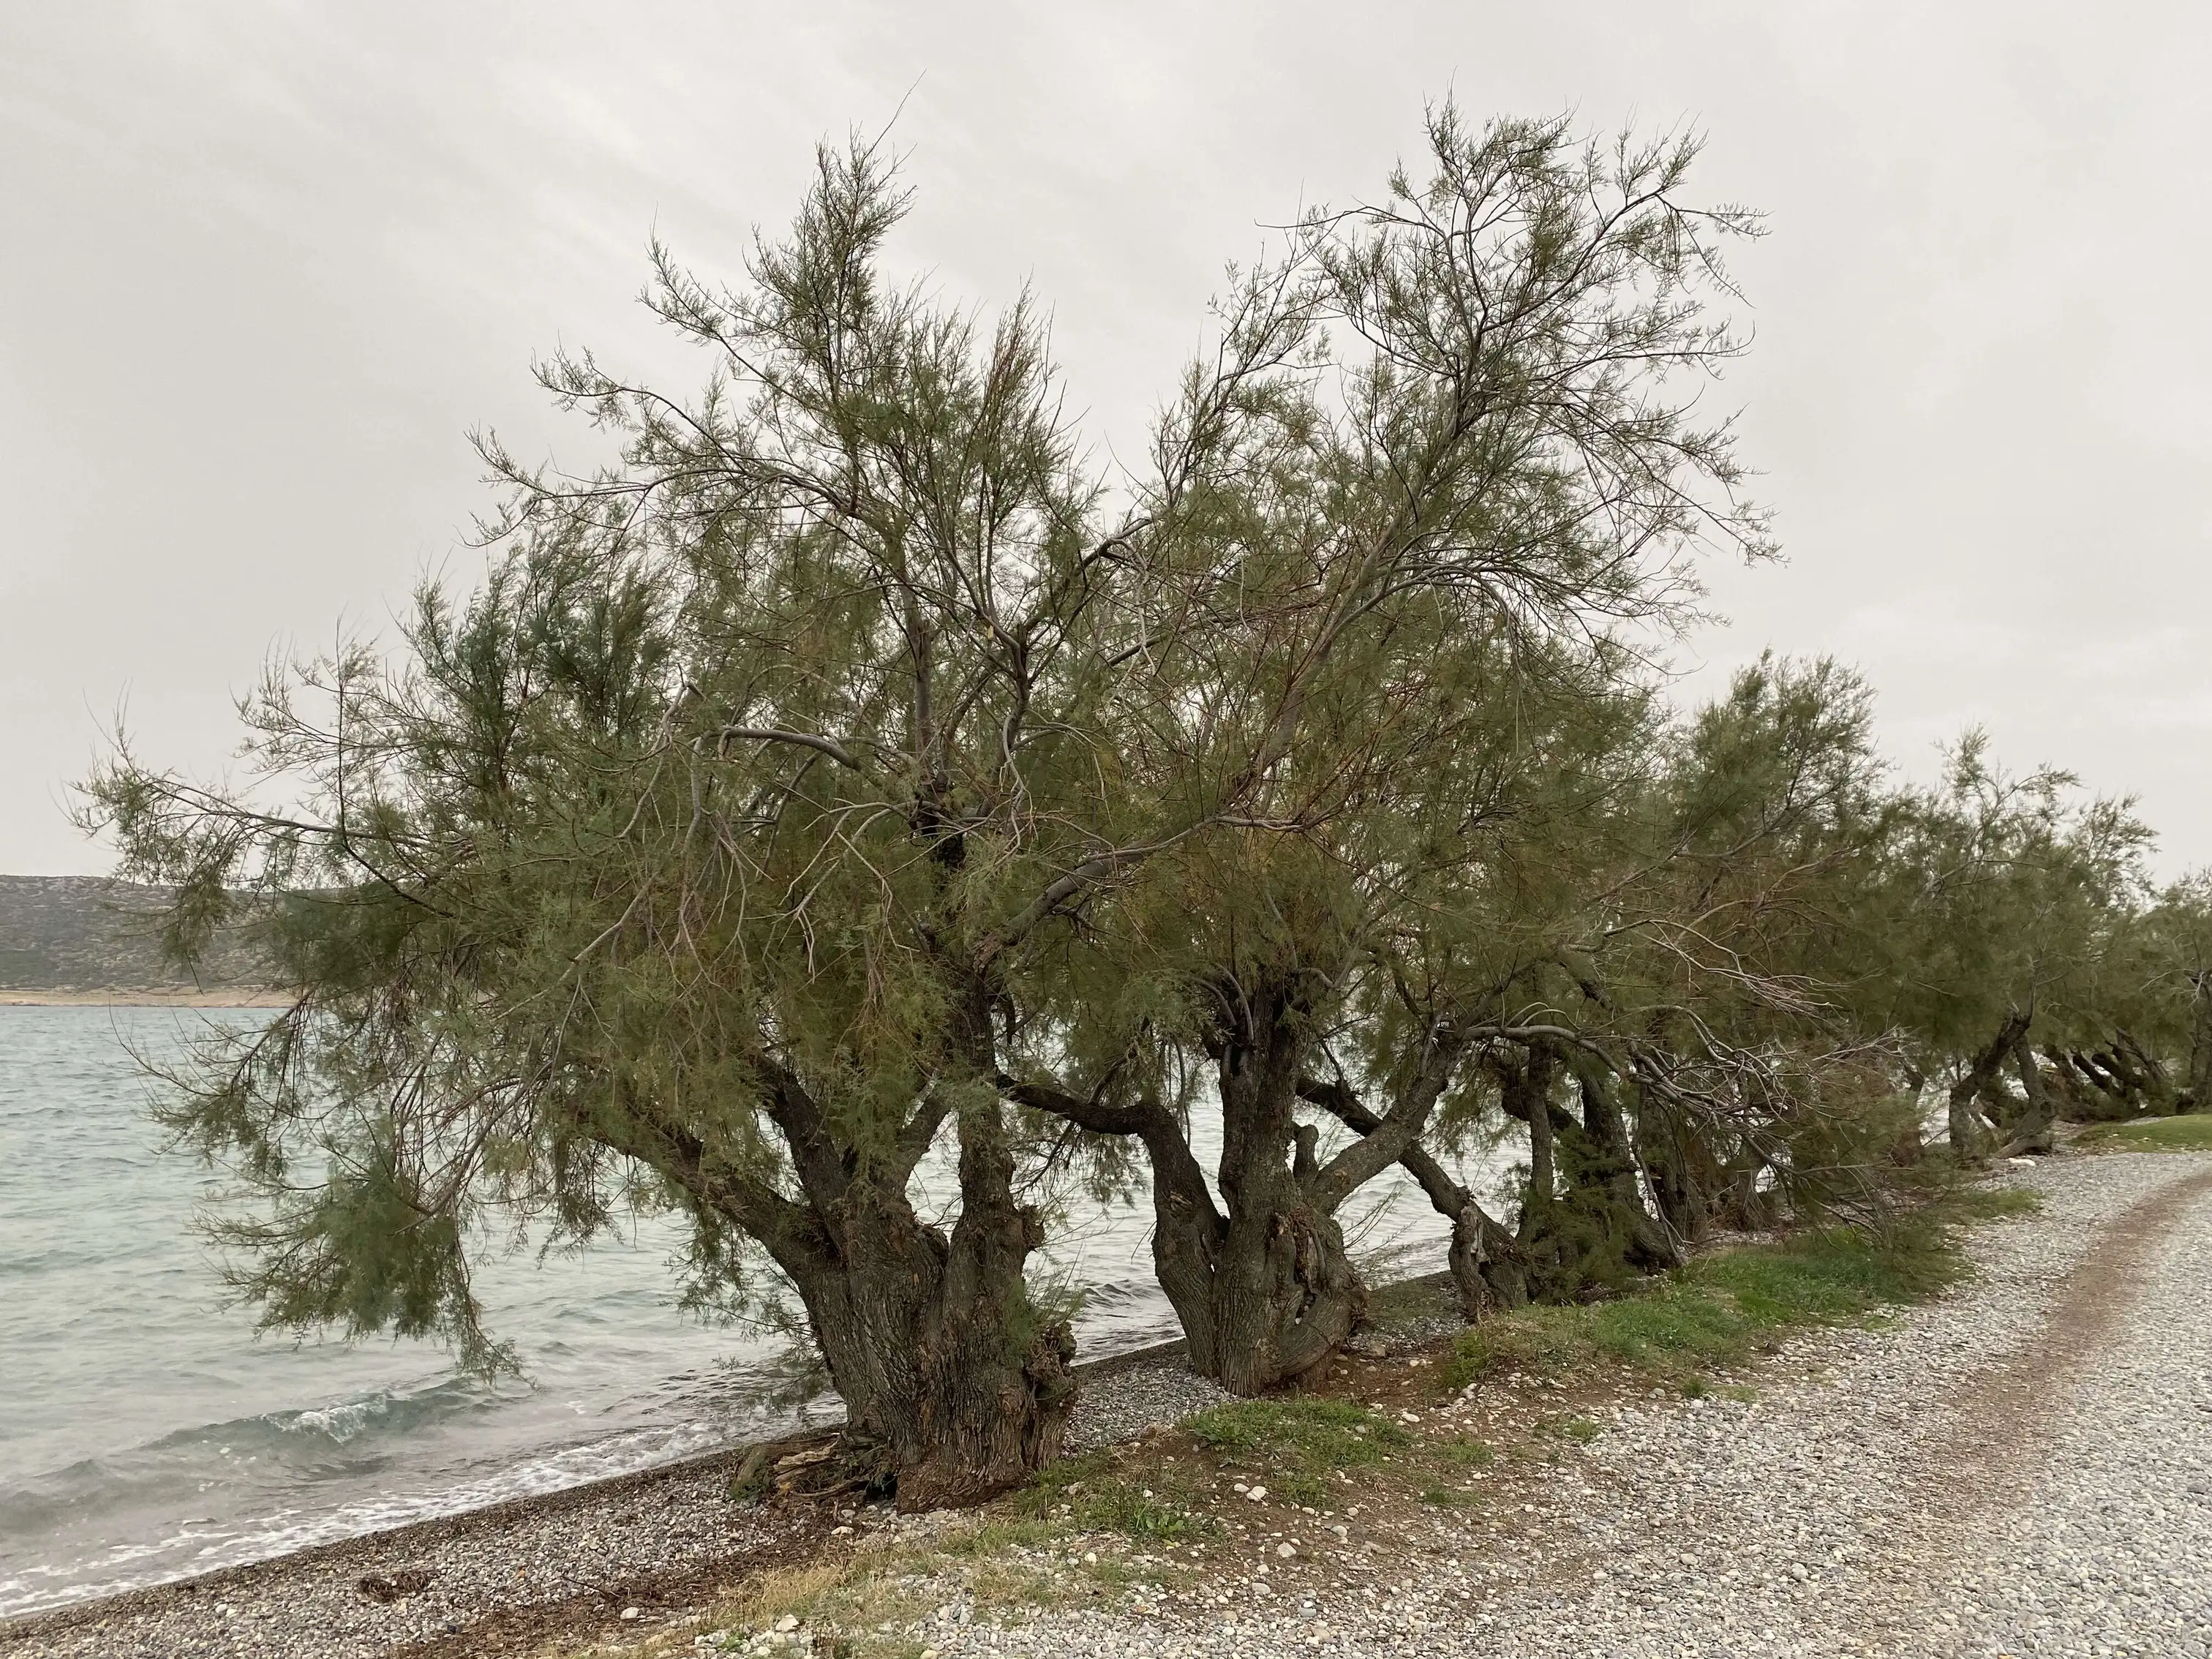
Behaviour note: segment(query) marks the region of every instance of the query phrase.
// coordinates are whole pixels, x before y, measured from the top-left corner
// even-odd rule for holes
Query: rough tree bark
[[[2093,1121],[2119,1121],[2136,1115],[2142,1109],[2139,1094],[2126,1075],[2124,1060],[2108,1052],[2095,1053],[2075,1049],[2069,1057],[2074,1073],[2089,1085],[2089,1092],[2081,1097],[2082,1116]]]
[[[866,1161],[836,1141],[818,1104],[793,1072],[765,1058],[756,1062],[766,1108],[787,1144],[798,1198],[721,1164],[684,1127],[643,1115],[624,1150],[668,1175],[703,1218],[757,1239],[794,1286],[848,1416],[845,1462],[851,1480],[895,1487],[902,1509],[974,1502],[1018,1483],[1056,1455],[1073,1394],[1073,1337],[1066,1322],[1044,1323],[1029,1303],[1023,1269],[1042,1237],[1042,1216],[1014,1198],[1015,1165],[995,1099],[971,1105],[957,1117],[960,1212],[948,1232],[922,1223],[907,1196],[908,1180],[949,1114],[944,1106],[922,1105],[890,1151]]]
[[[1224,1128],[1217,1205],[1175,1115],[1149,1100],[1124,1105],[1078,1098],[1048,1085],[1002,1079],[1017,1099],[1097,1133],[1135,1134],[1146,1148],[1153,1174],[1155,1271],[1188,1339],[1193,1367],[1237,1395],[1255,1395],[1318,1372],[1365,1317],[1366,1290],[1350,1261],[1336,1212],[1358,1188],[1419,1150],[1419,1140],[1468,1044],[1446,1021],[1434,1024],[1407,1061],[1386,1115],[1366,1114],[1358,1139],[1322,1164],[1316,1127],[1297,1121],[1296,1108],[1314,1089],[1299,1068],[1315,1049],[1302,1009],[1286,988],[1245,988],[1235,1000],[1241,1015],[1214,1050]],[[1479,1218],[1468,1217],[1465,1249],[1479,1253],[1488,1246]]]
[[[1648,1182],[1652,1204],[1669,1238],[1691,1243],[1709,1237],[1719,1224],[1718,1202],[1725,1189],[1728,1176],[1705,1126],[1690,1121],[1683,1110],[1646,1091],[1635,1125],[1635,1150]]]
[[[1146,1137],[1155,1170],[1155,1267],[1188,1341],[1194,1367],[1236,1395],[1255,1395],[1304,1376],[1326,1364],[1365,1316],[1365,1291],[1349,1260],[1340,1227],[1318,1193],[1317,1132],[1294,1117],[1300,1066],[1310,1044],[1291,997],[1276,990],[1247,998],[1243,1018],[1221,1042],[1216,1055],[1224,1144],[1217,1174],[1222,1204],[1216,1208],[1178,1125],[1170,1145]]]
[[[822,1249],[778,1255],[799,1292],[848,1416],[848,1441],[863,1455],[879,1449],[896,1480],[899,1506],[913,1510],[978,1501],[1019,1482],[1056,1455],[1074,1388],[1068,1370],[1075,1346],[1065,1322],[1044,1327],[1029,1312],[1022,1266],[1043,1237],[1038,1215],[1011,1201],[1012,1161],[998,1152],[963,1148],[963,1209],[948,1237],[918,1222],[902,1192],[856,1191]]]
[[[1499,1085],[1502,1109],[1530,1125],[1530,1178],[1516,1237],[1529,1295],[1535,1299],[1571,1300],[1678,1264],[1681,1255],[1673,1238],[1644,1204],[1635,1153],[1609,1071],[1596,1056],[1577,1053],[1571,1058],[1553,1043],[1539,1041],[1525,1045],[1523,1061],[1494,1052],[1487,1061]],[[1580,1121],[1553,1098],[1555,1082],[1563,1066],[1575,1076],[1582,1113]]]
[[[2034,1050],[2028,1039],[2026,1024],[2021,1025],[2012,1046],[2011,1057],[2024,1093],[2024,1105],[2007,1127],[2005,1139],[1998,1154],[2002,1158],[2051,1152],[2055,1145],[2053,1102]]]
[[[2129,1081],[2147,1109],[2158,1114],[2171,1113],[2176,1107],[2176,1090],[2162,1060],[2148,1051],[2125,1029],[2116,1030],[2112,1050],[2123,1061]]]
[[[1219,1174],[1224,1206],[1217,1204],[1180,1121],[1157,1102],[1119,1105],[1086,1099],[1034,1082],[1007,1079],[1016,1098],[1097,1133],[1135,1135],[1146,1149],[1152,1176],[1155,1273],[1185,1333],[1194,1368],[1237,1395],[1254,1395],[1305,1376],[1325,1364],[1364,1316],[1365,1291],[1349,1260],[1340,1227],[1317,1193],[1316,1131],[1295,1122],[1289,1101],[1275,1101],[1283,1054],[1240,1054],[1222,1066],[1225,1145]],[[1295,1069],[1287,1085],[1295,1100]]]
[[[2090,1086],[2069,1054],[2056,1045],[2048,1045],[2040,1052],[2048,1085],[2053,1097],[2057,1115],[2072,1121],[2090,1120],[2096,1115],[2088,1097]]]
[[[1949,1087],[1948,1103],[1950,1143],[1954,1158],[1961,1164],[1979,1164],[1988,1158],[1990,1143],[1990,1130],[1983,1117],[1982,1105],[2004,1064],[2024,1038],[2029,1024],[2028,1017],[2014,1009],[1989,1044],[1974,1054]]]
[[[1620,1095],[1620,1078],[1595,1056],[1584,1053],[1571,1060],[1583,1110],[1583,1127],[1589,1150],[1576,1160],[1627,1231],[1625,1253],[1630,1265],[1643,1272],[1662,1272],[1681,1265],[1682,1255],[1678,1242],[1652,1214],[1644,1199],[1634,1146]]]

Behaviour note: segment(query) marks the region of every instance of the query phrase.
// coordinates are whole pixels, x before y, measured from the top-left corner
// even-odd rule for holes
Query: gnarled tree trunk
[[[2116,1030],[2112,1048],[2115,1054],[2123,1059],[2130,1081],[2147,1109],[2154,1113],[2169,1113],[2176,1109],[2176,1091],[2162,1060],[2146,1049],[2127,1030]]]
[[[1183,1179],[1162,1179],[1163,1160],[1154,1158],[1154,1258],[1157,1275],[1185,1334],[1194,1369],[1238,1395],[1255,1395],[1307,1375],[1326,1363],[1364,1317],[1365,1290],[1351,1264],[1335,1217],[1316,1205],[1295,1168],[1273,1179],[1250,1170],[1228,1200],[1226,1215],[1215,1205],[1178,1134],[1181,1157],[1168,1163],[1188,1162]]]
[[[2087,1098],[2091,1089],[2071,1056],[2056,1045],[2046,1045],[2041,1054],[2048,1088],[2053,1098],[2055,1115],[2070,1121],[2080,1121],[2093,1118],[2095,1113]]]
[[[1255,1030],[1223,1047],[1218,1063],[1224,1136],[1218,1204],[1180,1121],[1157,1101],[1120,1105],[1076,1097],[1048,1085],[1006,1079],[1015,1098],[1097,1133],[1134,1134],[1146,1147],[1152,1178],[1155,1273],[1185,1333],[1193,1368],[1239,1395],[1261,1393],[1322,1368],[1365,1316],[1365,1290],[1352,1265],[1316,1155],[1316,1130],[1295,1121],[1299,1061],[1307,1046],[1280,1008],[1259,1015]]]
[[[1416,1142],[1403,1153],[1399,1162],[1421,1187],[1437,1211],[1453,1224],[1447,1264],[1466,1319],[1472,1324],[1498,1309],[1523,1307],[1529,1299],[1527,1270],[1514,1234],[1488,1213],[1472,1193],[1451,1176],[1431,1153]],[[1350,1091],[1338,1085],[1309,1082],[1301,1085],[1303,1097],[1325,1108],[1357,1133],[1370,1136],[1382,1127],[1382,1120]]]
[[[720,1163],[690,1130],[666,1121],[640,1131],[620,1148],[669,1176],[714,1237],[737,1229],[759,1241],[794,1286],[848,1416],[847,1448],[870,1482],[895,1485],[902,1508],[975,1501],[1018,1483],[1055,1455],[1073,1397],[1073,1337],[1065,1322],[1048,1323],[1029,1301],[1024,1268],[1042,1238],[1042,1217],[1014,1199],[1015,1164],[997,1098],[972,1102],[957,1117],[960,1212],[948,1231],[923,1223],[907,1196],[908,1181],[951,1110],[944,1100],[922,1104],[893,1146],[866,1159],[836,1137],[820,1103],[794,1072],[767,1056],[755,1057],[765,1109],[785,1137],[799,1195],[788,1197],[758,1177]]]
[[[2139,1100],[2118,1058],[2109,1054],[2075,1050],[2069,1056],[2075,1075],[2087,1082],[2089,1091],[2081,1097],[2081,1115],[2092,1121],[2119,1121],[2136,1115],[2140,1108]]]
[[[1316,1131],[1294,1120],[1301,1062],[1308,1046],[1287,1000],[1262,1006],[1221,1050],[1218,1071],[1224,1127],[1219,1181],[1224,1212],[1211,1222],[1198,1216],[1187,1240],[1171,1241],[1156,1229],[1155,1257],[1170,1251],[1179,1268],[1203,1251],[1206,1272],[1179,1273],[1172,1285],[1164,1264],[1161,1279],[1188,1338],[1194,1367],[1237,1395],[1255,1395],[1307,1375],[1328,1362],[1365,1316],[1365,1290],[1351,1264],[1339,1223],[1316,1197]]]
[[[1990,1130],[1983,1117],[1982,1104],[1996,1085],[2002,1067],[2024,1039],[2030,1022],[2028,1017],[2014,1009],[1987,1046],[1974,1055],[1949,1087],[1948,1102],[1950,1143],[1955,1160],[1964,1165],[1979,1164],[1987,1158],[1990,1146]]]
[[[1572,1300],[1617,1287],[1639,1275],[1678,1265],[1681,1256],[1674,1241],[1646,1206],[1640,1189],[1633,1147],[1607,1069],[1593,1055],[1578,1054],[1566,1063],[1576,1077],[1582,1110],[1580,1122],[1553,1099],[1553,1084],[1565,1058],[1553,1044],[1540,1041],[1528,1045],[1524,1064],[1492,1056],[1504,1110],[1529,1124],[1532,1152],[1530,1177],[1516,1238],[1529,1296],[1539,1300]]]
[[[2051,1152],[2055,1146],[2053,1101],[2024,1024],[2014,1039],[2011,1054],[2024,1094],[2024,1104],[2008,1127],[2000,1157]]]
[[[1074,1387],[1068,1369],[1075,1346],[1065,1322],[1046,1326],[1029,1304],[1023,1269],[1043,1236],[1039,1215],[1012,1201],[1012,1160],[984,1134],[961,1150],[962,1212],[948,1236],[920,1222],[902,1191],[856,1181],[811,1239],[786,1243],[774,1252],[797,1289],[848,1414],[848,1438],[855,1450],[877,1456],[895,1482],[902,1509],[975,1502],[1017,1484],[1056,1455]]]

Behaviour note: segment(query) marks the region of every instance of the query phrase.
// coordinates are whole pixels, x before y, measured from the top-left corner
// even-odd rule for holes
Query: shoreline
[[[136,1622],[165,1624],[180,1614],[195,1619],[256,1595],[289,1599],[295,1581],[342,1585],[364,1608],[371,1604],[361,1582],[416,1571],[415,1559],[514,1549],[520,1533],[580,1529],[594,1540],[609,1514],[682,1504],[720,1519],[730,1476],[759,1448],[782,1455],[821,1443],[836,1430],[818,1425],[695,1454],[665,1463],[283,1552],[249,1561],[0,1616],[0,1659],[44,1652],[41,1643]],[[1195,1408],[1219,1392],[1183,1366],[1188,1344],[1180,1337],[1076,1364],[1087,1399],[1071,1430],[1071,1450],[1111,1443],[1157,1420],[1156,1403]],[[394,1629],[362,1653],[476,1654],[484,1636],[504,1644],[574,1623],[584,1607],[602,1611],[610,1594],[605,1583],[557,1572],[532,1588],[556,1593],[531,1599],[477,1598],[476,1618],[465,1624],[441,1619],[427,1629],[409,1630],[411,1595],[382,1604]],[[621,1581],[626,1598],[654,1601],[693,1595],[706,1580],[780,1565],[820,1547],[830,1523],[794,1530],[781,1513],[764,1529],[735,1525],[726,1544],[652,1570],[628,1569]],[[1134,1389],[1099,1400],[1091,1388],[1124,1376],[1136,1379]],[[1411,1291],[1449,1280],[1441,1273],[1396,1282]]]

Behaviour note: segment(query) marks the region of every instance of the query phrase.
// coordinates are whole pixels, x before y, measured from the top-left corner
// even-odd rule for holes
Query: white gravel
[[[0,1625],[0,1659],[367,1659],[442,1639],[548,1605],[580,1601],[613,1617],[624,1602],[643,1600],[641,1615],[657,1614],[656,1578],[680,1595],[689,1577],[784,1543],[766,1512],[731,1504],[726,1495],[735,1454],[343,1542],[211,1576]],[[362,1578],[424,1574],[422,1588],[383,1602],[362,1593]]]
[[[1186,1600],[1155,1595],[1120,1615],[1055,1616],[1001,1632],[952,1608],[925,1638],[944,1654],[1208,1656],[1479,1655],[1495,1659],[1597,1659],[1608,1656],[2211,1655],[2212,1574],[2202,1564],[2212,1500],[2212,1338],[2201,1310],[2212,1265],[2212,1157],[2166,1154],[2057,1159],[2020,1178],[2045,1194],[2042,1213],[1980,1231],[1976,1279],[1885,1328],[1825,1333],[1795,1341],[1762,1376],[1757,1401],[1646,1399],[1620,1407],[1586,1452],[1555,1468],[1549,1497],[1517,1516],[1438,1517],[1427,1534],[1364,1553],[1355,1528],[1346,1570],[1321,1588],[1264,1580],[1256,1562],[1225,1562]]]
[[[1224,1389],[1189,1370],[1179,1346],[1166,1352],[1149,1352],[1122,1360],[1107,1360],[1085,1373],[1064,1436],[1064,1449],[1072,1455],[1127,1440],[1148,1428],[1176,1423],[1205,1408],[1233,1398]]]

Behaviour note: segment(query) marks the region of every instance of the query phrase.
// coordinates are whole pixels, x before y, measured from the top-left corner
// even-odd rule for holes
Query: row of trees
[[[118,752],[87,785],[86,824],[116,838],[126,872],[173,887],[165,943],[184,962],[243,928],[296,999],[267,1026],[212,1043],[171,1078],[167,1122],[266,1200],[222,1228],[269,1322],[443,1336],[477,1365],[500,1362],[471,1291],[471,1260],[517,1233],[583,1241],[639,1205],[690,1220],[690,1292],[708,1308],[792,1297],[850,1413],[850,1439],[916,1504],[990,1492],[1053,1455],[1071,1395],[1072,1335],[1025,1273],[1070,1190],[1151,1194],[1157,1268],[1201,1370],[1247,1394],[1312,1374],[1361,1322],[1364,1292],[1337,1218],[1354,1193],[1401,1164],[1453,1221],[1452,1267],[1468,1308],[1601,1293],[1723,1227],[1881,1208],[1940,1097],[1958,1157],[2048,1145],[2053,1115],[2212,1099],[2205,886],[2149,895],[2142,827],[2052,774],[2006,776],[1968,739],[1938,788],[1899,787],[1872,750],[1867,690],[1837,665],[1765,660],[1692,715],[1670,708],[1643,650],[1691,615],[1699,549],[1767,553],[1726,425],[1699,417],[1698,391],[1735,353],[1721,249],[1756,220],[1685,200],[1691,143],[1586,145],[1563,122],[1464,124],[1435,116],[1425,178],[1399,174],[1379,204],[1303,218],[1274,261],[1236,275],[1212,337],[1163,406],[1143,467],[1108,481],[1066,419],[1033,301],[989,325],[885,277],[881,252],[907,201],[880,149],[829,149],[789,236],[759,244],[739,286],[711,287],[655,249],[651,307],[712,360],[705,390],[684,401],[570,356],[540,371],[554,396],[619,439],[619,459],[586,477],[530,468],[485,441],[505,501],[489,580],[462,601],[426,590],[397,659],[364,647],[273,671],[247,707],[249,779],[210,788]],[[1493,1216],[1459,1175],[1459,1155],[1510,1120],[1529,1147],[1518,1208]],[[1205,1168],[1192,1123],[1218,1114],[1221,1154]]]

